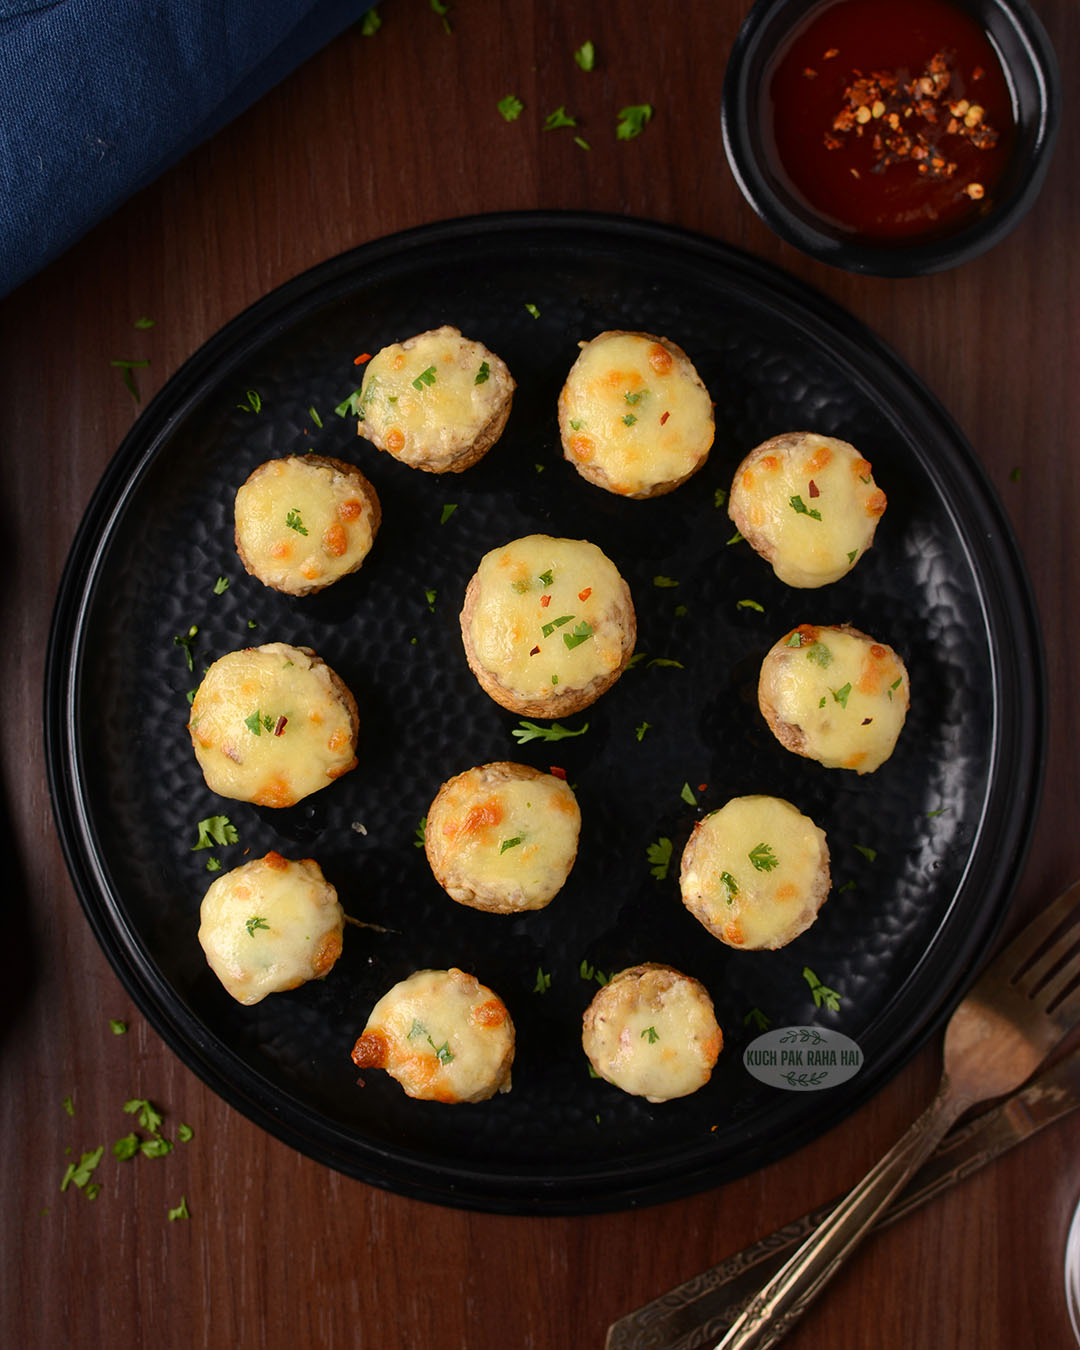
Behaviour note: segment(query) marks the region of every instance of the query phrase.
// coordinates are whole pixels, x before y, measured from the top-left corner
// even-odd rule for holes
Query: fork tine
[[[1080,970],[1080,954],[1073,951],[1080,943],[1080,923],[1073,922],[1059,938],[1029,966],[1023,969],[1015,982],[1015,987],[1030,997],[1037,996],[1043,1002],[1048,1001],[1053,995],[1042,987],[1058,965],[1070,958],[1064,969],[1052,982],[1058,991]]]
[[[1047,1015],[1065,1034],[1072,1029],[1080,1022],[1080,985],[1055,1007],[1052,1007]]]
[[[992,963],[991,969],[994,973],[1010,980],[1028,963],[1043,944],[1063,922],[1080,899],[1080,879],[1074,883],[1023,929]]]

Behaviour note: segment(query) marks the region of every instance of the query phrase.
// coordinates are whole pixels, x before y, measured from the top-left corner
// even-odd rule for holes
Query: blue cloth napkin
[[[0,0],[0,296],[14,288],[186,153],[221,128],[371,7],[372,0],[53,0]]]

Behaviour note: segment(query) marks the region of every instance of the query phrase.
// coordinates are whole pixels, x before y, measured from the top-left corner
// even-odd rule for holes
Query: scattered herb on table
[[[674,588],[679,586],[679,581],[675,579],[662,575],[655,575],[653,578],[653,586],[659,588]]]
[[[839,992],[824,985],[809,967],[804,967],[802,973],[811,991],[816,1007],[826,1006],[830,1011],[837,1011],[842,997]]]
[[[548,727],[542,727],[535,723],[527,720],[520,720],[518,728],[514,728],[510,734],[521,744],[536,739],[551,742],[583,735],[589,730],[589,723],[585,723],[579,730],[572,730],[557,722]]]
[[[189,629],[187,634],[174,636],[174,644],[184,648],[188,670],[194,672],[194,657],[195,639],[199,631],[198,626],[193,624]]]
[[[440,518],[440,525],[444,525],[450,518],[457,509],[457,504],[452,504],[448,503],[443,505]]]
[[[111,366],[121,370],[124,385],[137,403],[142,400],[133,374],[133,370],[149,367],[151,361],[145,360],[116,359],[109,362]]]
[[[543,994],[547,992],[551,985],[551,975],[538,966],[536,974],[536,980],[532,992],[538,994]]]
[[[759,1008],[755,1006],[748,1011],[743,1017],[744,1025],[755,1027],[759,1031],[764,1032],[768,1030],[771,1025],[771,1019]]]
[[[245,392],[245,402],[237,405],[238,410],[257,414],[261,411],[262,403],[261,397],[255,389],[250,389]]]
[[[183,1220],[190,1219],[190,1214],[187,1207],[186,1196],[182,1195],[178,1206],[168,1209],[167,1214],[168,1221]]]
[[[382,25],[382,20],[378,13],[377,7],[374,6],[367,11],[361,19],[360,26],[361,35],[365,37],[372,37],[378,32]]]
[[[197,822],[197,842],[190,851],[195,851],[238,843],[238,832],[226,815],[215,815]]]
[[[574,60],[582,71],[591,72],[595,65],[595,46],[591,40],[586,40],[581,46],[574,51]]]
[[[510,122],[519,118],[525,106],[515,94],[508,94],[497,102],[497,109],[505,121]]]
[[[571,115],[567,113],[565,106],[560,106],[547,116],[544,123],[543,130],[547,131],[563,127],[572,127],[577,125],[576,119]]]
[[[684,782],[680,794],[681,799],[689,805],[694,806],[698,805],[697,799],[688,782]]]
[[[645,734],[652,726],[649,722],[644,721],[635,728],[635,733],[638,743],[642,741]]]
[[[661,837],[654,842],[649,844],[646,851],[651,873],[655,879],[662,881],[667,878],[672,855],[672,840],[667,837]]]
[[[639,105],[629,105],[619,110],[616,128],[616,138],[620,140],[628,140],[639,136],[653,116],[653,108],[649,103]]]
[[[212,591],[215,596],[219,596],[225,592],[229,587],[229,580],[224,576],[218,576],[213,586]]]
[[[421,848],[425,846],[426,839],[427,815],[421,817],[415,830],[414,847]]]
[[[877,857],[877,852],[874,848],[860,844],[854,844],[853,846],[868,862],[873,863]]]
[[[342,418],[351,413],[356,416],[360,415],[361,408],[360,404],[362,389],[357,388],[344,400],[333,408],[335,415]]]
[[[127,1033],[128,1028],[125,1021],[118,1019],[110,1019],[109,1023],[111,1031],[115,1035],[122,1035]]]
[[[737,609],[751,609],[760,613],[765,613],[764,606],[755,600],[751,599],[741,599],[736,602]]]

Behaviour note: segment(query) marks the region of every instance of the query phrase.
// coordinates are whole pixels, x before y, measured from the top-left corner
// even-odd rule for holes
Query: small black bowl
[[[847,271],[884,276],[918,276],[952,268],[985,252],[1012,230],[1034,203],[1046,175],[1060,120],[1062,95],[1058,62],[1044,28],[1025,0],[955,0],[955,4],[982,24],[999,56],[1010,88],[1015,129],[1013,151],[995,188],[993,208],[973,220],[934,237],[912,236],[894,240],[867,239],[821,216],[792,189],[781,170],[768,130],[770,119],[761,115],[771,62],[818,9],[802,0],[757,0],[738,33],[727,65],[722,92],[722,131],[728,161],[743,194],[763,221],[787,242],[818,259]]]

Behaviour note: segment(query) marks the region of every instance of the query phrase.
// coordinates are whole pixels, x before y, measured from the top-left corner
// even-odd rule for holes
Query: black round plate
[[[172,1047],[217,1092],[265,1128],[317,1159],[376,1185],[452,1205],[517,1212],[583,1212],[651,1202],[704,1188],[781,1156],[829,1126],[880,1087],[939,1023],[991,941],[1011,893],[1036,806],[1044,743],[1041,648],[1027,580],[1003,512],[957,428],[910,372],[862,325],[785,276],[716,243],[643,222],[575,214],[533,213],[453,221],[366,245],[297,277],[244,312],[191,358],[143,413],[104,476],[74,543],[56,607],[47,674],[46,742],[55,813],[76,889],[100,943],[135,1000]],[[456,620],[467,580],[487,549],[532,531],[593,539],[622,569],[638,607],[640,661],[556,743],[514,741],[517,720],[483,695],[465,664]],[[205,788],[186,735],[187,696],[209,661],[232,649],[277,639],[312,646],[351,686],[363,711],[359,769],[293,809],[275,812],[217,798]],[[554,406],[580,340],[608,328],[645,329],[685,346],[716,401],[717,438],[707,467],[672,495],[644,503],[618,499],[584,482],[560,457]],[[442,780],[470,766],[505,757],[567,770],[584,814],[580,853],[567,887],[544,912],[490,916],[453,904],[433,880],[415,832]],[[245,1009],[231,1000],[208,969],[196,937],[208,852],[192,850],[199,819],[228,815],[240,842],[213,852],[225,869],[271,849],[318,859],[352,917],[377,927],[347,927],[344,954],[328,978]],[[890,500],[873,549],[844,581],[815,592],[788,590],[733,532],[720,500],[743,453],[773,433],[801,428],[842,436],[860,446]],[[709,937],[678,901],[678,857],[695,820],[736,794],[783,794],[828,832],[835,889],[810,932],[777,953],[734,952]],[[448,321],[506,359],[520,386],[503,440],[462,476],[421,474],[378,454],[335,409],[360,383],[354,357]],[[755,709],[756,667],[773,640],[801,622],[851,622],[896,647],[909,664],[914,702],[896,753],[874,776],[827,770],[782,750]],[[411,1100],[382,1072],[355,1073],[349,1052],[376,998],[416,968],[456,965],[474,973],[506,999],[519,1032],[513,1091],[487,1103],[452,1107]],[[384,527],[364,568],[319,596],[290,600],[245,575],[232,546],[232,494],[263,459],[309,449],[357,461],[383,499]],[[643,960],[669,962],[706,983],[727,1040],[711,1083],[687,1099],[652,1106],[591,1077],[580,1047],[580,1017],[601,976]],[[818,1023],[858,1039],[867,1064],[847,1086],[816,1092],[784,1092],[755,1082],[740,1063],[759,1013],[776,1025]],[[841,996],[838,1008],[815,1007],[804,967]],[[646,846],[671,840],[671,869],[658,879]],[[176,639],[196,624],[193,673]]]

